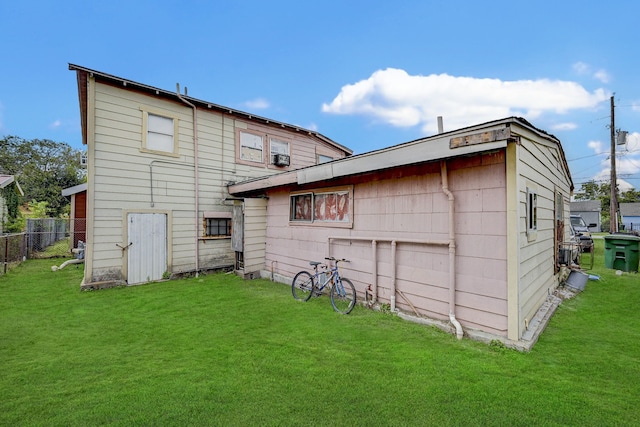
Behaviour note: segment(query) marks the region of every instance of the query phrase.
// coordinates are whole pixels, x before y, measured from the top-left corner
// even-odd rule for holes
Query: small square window
[[[143,115],[143,124],[142,147],[142,151],[148,151],[157,153],[168,154],[176,156],[178,151],[177,137],[178,131],[178,119],[170,116],[148,111],[141,108]]]
[[[204,237],[231,237],[231,230],[232,220],[229,218],[205,218],[205,224]]]

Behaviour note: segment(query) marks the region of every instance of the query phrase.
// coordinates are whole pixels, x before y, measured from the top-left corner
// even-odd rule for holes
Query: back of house
[[[179,274],[192,274],[209,269],[232,268],[243,259],[241,227],[234,225],[234,202],[227,192],[227,184],[287,171],[350,155],[349,149],[314,131],[193,98],[179,92],[167,91],[76,65],[69,64],[77,77],[83,140],[87,153],[86,232],[84,287],[98,287],[118,283],[141,283]],[[231,246],[234,231],[239,240],[240,252]]]

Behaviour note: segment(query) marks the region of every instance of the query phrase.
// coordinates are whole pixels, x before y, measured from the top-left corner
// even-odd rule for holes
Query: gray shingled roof
[[[623,217],[626,216],[640,216],[640,203],[620,203],[620,212]]]
[[[597,212],[601,211],[601,200],[586,200],[584,201],[574,201],[570,202],[570,210],[573,212]]]

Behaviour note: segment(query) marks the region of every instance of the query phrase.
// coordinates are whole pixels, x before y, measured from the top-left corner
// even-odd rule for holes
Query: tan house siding
[[[126,254],[128,242],[125,212],[171,212],[168,239],[171,257],[167,262],[174,273],[187,272],[195,269],[195,179],[193,129],[193,109],[180,102],[152,95],[88,77],[87,82],[86,99],[88,160],[88,223],[85,276],[86,283],[114,280],[126,280]],[[315,164],[315,146],[344,158],[345,152],[303,131],[293,131],[257,123],[228,114],[199,107],[197,111],[198,128],[199,198],[198,233],[203,234],[203,211],[231,212],[231,204],[226,202],[228,183],[274,174],[286,170]],[[265,160],[264,164],[241,164],[237,162],[237,129],[248,129],[289,142],[292,162],[289,168],[276,167]],[[148,150],[143,147],[144,111],[174,118],[177,122],[177,149],[175,153],[162,153]],[[198,242],[200,267],[204,269],[233,265],[234,256],[229,239],[203,239]]]
[[[558,278],[555,273],[555,194],[560,191],[563,195],[565,208],[565,223],[568,223],[570,184],[560,164],[560,154],[556,145],[539,143],[534,143],[529,139],[523,136],[519,149],[520,165],[519,169],[520,231],[520,265],[519,280],[520,286],[519,297],[521,310],[519,314],[519,323],[520,331],[524,330],[526,323],[530,320],[551,291],[558,285]],[[527,186],[535,189],[538,199],[538,230],[534,239],[528,238],[526,233],[527,201]],[[568,239],[568,229],[565,228],[565,235]]]

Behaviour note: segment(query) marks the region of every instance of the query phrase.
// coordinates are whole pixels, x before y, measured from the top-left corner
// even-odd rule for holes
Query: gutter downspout
[[[199,275],[199,230],[200,232],[199,223],[199,162],[198,143],[197,120],[197,107],[183,97],[180,93],[180,88],[179,83],[176,83],[176,89],[177,97],[184,103],[193,109],[193,132],[194,154],[194,170],[195,213],[194,227],[195,235],[195,274],[197,278]]]
[[[449,317],[456,330],[456,335],[458,339],[462,339],[464,333],[461,325],[455,316],[455,299],[456,285],[455,276],[456,272],[455,265],[456,245],[455,240],[454,203],[455,199],[453,194],[448,187],[448,177],[446,160],[441,160],[441,167],[442,190],[448,198],[449,204],[449,312],[450,310]]]

